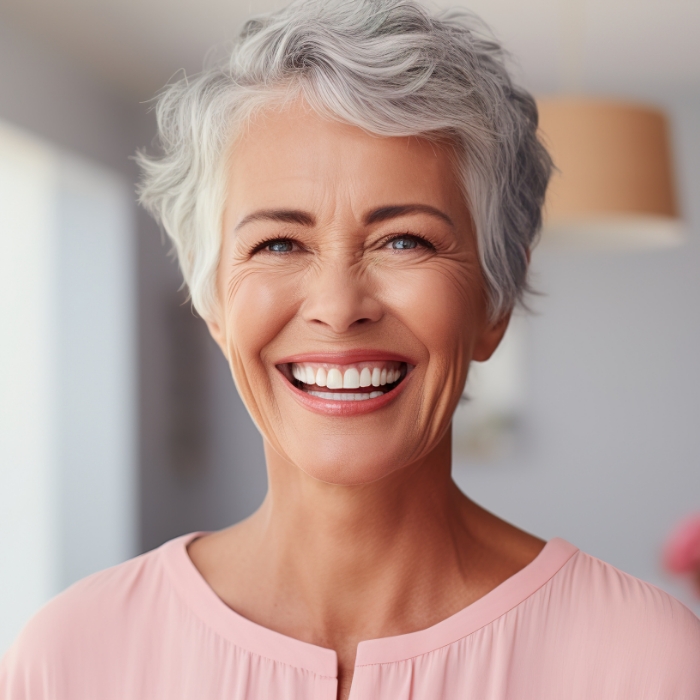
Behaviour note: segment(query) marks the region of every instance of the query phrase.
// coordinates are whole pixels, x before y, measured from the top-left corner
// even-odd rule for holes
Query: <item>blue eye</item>
[[[266,247],[270,252],[277,253],[285,253],[292,252],[293,248],[293,244],[292,241],[286,240],[276,240],[268,243]]]
[[[418,243],[414,238],[410,237],[402,237],[393,239],[390,243],[392,249],[399,250],[413,249],[417,247]]]

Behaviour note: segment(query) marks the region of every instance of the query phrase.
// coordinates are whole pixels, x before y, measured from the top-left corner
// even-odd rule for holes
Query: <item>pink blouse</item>
[[[351,694],[351,700],[652,700],[700,700],[700,620],[684,606],[660,590],[583,553],[562,539],[553,539],[532,563],[464,610],[426,630],[359,643]],[[196,533],[170,541],[158,549],[78,582],[43,608],[28,625],[0,665],[0,699],[9,700],[336,700],[336,652],[284,636],[251,622],[227,607],[204,581],[188,557],[186,546]]]

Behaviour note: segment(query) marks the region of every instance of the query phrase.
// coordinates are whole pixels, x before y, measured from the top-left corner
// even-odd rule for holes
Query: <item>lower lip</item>
[[[350,416],[363,415],[381,409],[393,401],[402,391],[409,378],[409,373],[404,378],[396,387],[379,397],[362,400],[348,401],[341,400],[337,401],[314,396],[294,386],[282,374],[281,379],[297,400],[307,409],[320,414],[334,416]]]

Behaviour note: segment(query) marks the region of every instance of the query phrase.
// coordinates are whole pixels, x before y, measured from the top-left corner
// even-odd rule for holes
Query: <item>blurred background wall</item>
[[[696,361],[700,344],[700,117],[700,4],[681,0],[589,0],[585,2],[478,0],[468,5],[490,23],[516,57],[520,79],[539,95],[569,88],[572,74],[584,92],[652,101],[667,108],[672,122],[677,173],[688,237],[681,248],[658,251],[614,253],[537,250],[533,260],[533,282],[540,291],[524,335],[524,410],[516,449],[493,460],[456,460],[454,477],[467,493],[490,509],[545,538],[558,535],[633,574],[665,587],[693,606],[687,593],[660,572],[659,549],[673,522],[700,505],[700,364]],[[180,68],[196,72],[208,47],[231,39],[247,15],[274,6],[271,2],[128,0],[98,3],[93,0],[5,0],[0,8],[0,123],[123,184],[127,192],[122,230],[128,255],[122,266],[124,293],[119,312],[103,306],[90,312],[107,323],[93,327],[89,314],[75,314],[63,353],[84,349],[89,329],[106,341],[111,314],[125,313],[119,380],[133,386],[120,403],[131,411],[133,451],[124,452],[122,489],[113,509],[75,508],[110,493],[115,466],[99,456],[106,453],[105,441],[77,456],[71,479],[55,469],[51,483],[27,485],[36,513],[51,510],[44,528],[63,532],[64,550],[38,551],[23,528],[0,518],[3,540],[11,543],[0,580],[0,652],[35,607],[77,577],[150,548],[186,531],[220,528],[250,514],[263,498],[266,484],[260,439],[240,403],[220,353],[186,303],[177,268],[157,227],[134,205],[133,188],[137,174],[130,155],[151,143],[155,128],[146,101]],[[5,504],[23,477],[24,469],[7,457],[0,465]],[[107,555],[75,562],[66,542],[81,542],[88,532]],[[22,579],[39,571],[47,580],[18,606]],[[108,546],[106,537],[127,517],[134,536]],[[79,411],[57,425],[66,433],[89,429]],[[107,421],[105,393],[120,391],[106,382],[92,407]],[[571,67],[571,27],[581,48],[575,67]],[[18,397],[0,394],[0,408],[10,412]],[[100,279],[91,279],[96,306],[106,286]],[[0,327],[0,344],[14,343],[7,324]],[[78,366],[82,380],[101,370]],[[37,425],[26,427],[26,441],[36,438]],[[42,568],[40,557],[60,559]],[[68,236],[63,250],[71,258]]]

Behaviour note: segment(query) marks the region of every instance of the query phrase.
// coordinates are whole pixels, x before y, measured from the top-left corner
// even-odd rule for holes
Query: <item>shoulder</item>
[[[621,571],[613,566],[582,552],[577,552],[548,584],[548,605],[552,624],[567,641],[567,663],[578,667],[585,663],[588,670],[596,669],[619,685],[620,697],[629,697],[628,689],[635,688],[645,692],[639,697],[700,698],[700,620],[680,602],[660,589]]]
[[[570,592],[571,603],[579,606],[591,620],[591,624],[604,624],[609,627],[615,625],[621,627],[621,631],[645,630],[660,634],[667,633],[675,637],[686,634],[689,641],[700,642],[700,620],[684,605],[667,593],[655,586],[632,576],[601,560],[579,551],[562,570],[558,578],[557,585]]]
[[[163,584],[158,564],[159,550],[155,550],[115,566],[93,574],[77,582],[50,601],[32,618],[17,640],[19,645],[34,649],[45,647],[53,648],[91,639],[96,642],[98,637],[113,636],[130,623],[130,618],[144,612],[149,600]]]
[[[85,697],[92,679],[106,678],[134,640],[143,639],[142,634],[167,612],[169,581],[161,561],[162,548],[89,576],[73,585],[50,601],[30,620],[0,664],[0,697],[16,700],[27,698],[35,700]],[[80,665],[80,680],[68,671]],[[77,681],[85,688],[85,693],[73,687]]]

